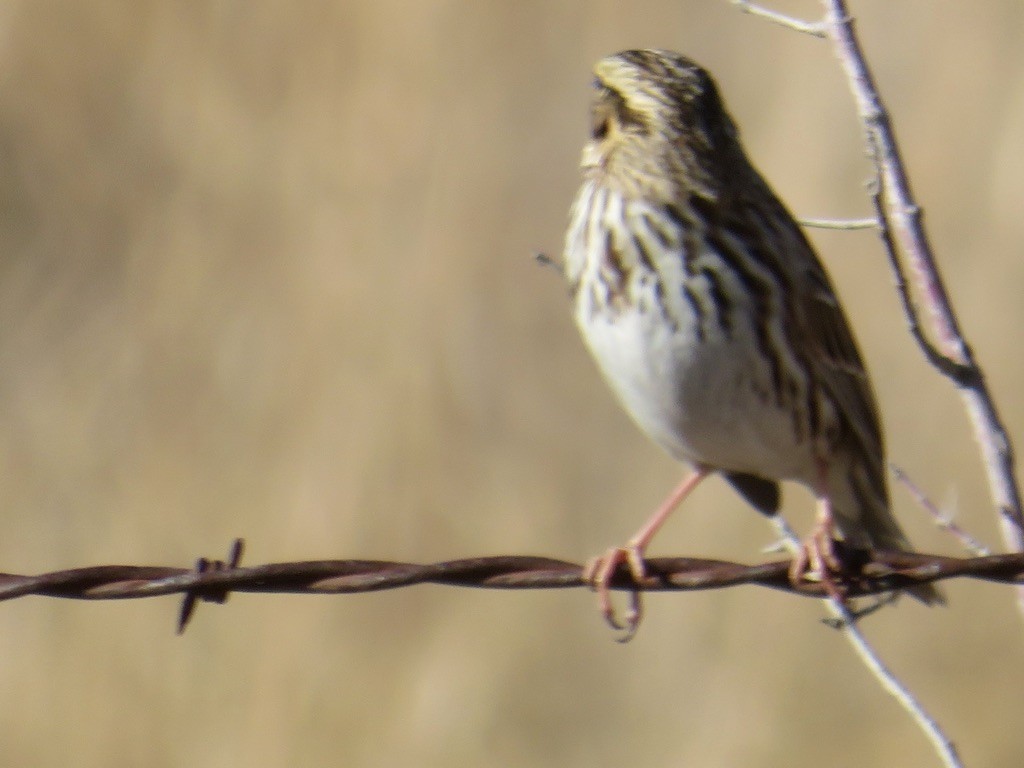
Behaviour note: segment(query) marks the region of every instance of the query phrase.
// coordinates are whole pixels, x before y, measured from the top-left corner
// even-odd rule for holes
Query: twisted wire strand
[[[588,586],[580,563],[544,557],[510,555],[461,559],[425,564],[359,559],[306,561],[240,566],[243,542],[236,540],[226,561],[199,559],[193,569],[155,566],[105,565],[55,571],[32,576],[0,573],[0,602],[30,595],[85,600],[135,599],[175,594],[185,595],[179,619],[179,631],[184,629],[198,601],[224,602],[230,592],[313,594],[361,593],[429,583],[451,586],[497,589],[552,589]],[[850,598],[885,593],[924,583],[961,577],[1011,584],[1024,584],[1024,553],[962,558],[903,552],[860,551],[849,553],[851,564],[837,579]],[[618,590],[687,591],[754,585],[814,598],[828,597],[820,583],[810,581],[793,584],[788,577],[789,560],[778,560],[752,565],[706,558],[677,557],[646,559],[648,578],[637,584],[625,566],[616,571],[611,586]]]

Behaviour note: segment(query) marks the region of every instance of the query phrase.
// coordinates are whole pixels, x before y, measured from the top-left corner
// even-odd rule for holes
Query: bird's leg
[[[611,600],[610,583],[619,564],[627,564],[635,582],[640,585],[646,578],[644,552],[658,531],[682,501],[709,473],[708,469],[699,466],[679,484],[639,530],[629,540],[625,546],[612,548],[602,555],[591,559],[585,567],[583,577],[597,591],[601,612],[608,624],[618,630],[624,630],[625,634],[620,640],[625,642],[631,639],[638,629],[642,616],[642,602],[640,592],[635,589],[631,594],[629,611],[623,621],[619,620]]]
[[[836,552],[835,543],[835,524],[827,481],[828,471],[827,462],[818,459],[818,487],[817,502],[818,510],[816,522],[808,537],[803,541],[790,566],[789,575],[791,581],[794,585],[809,576],[821,583],[829,596],[840,601],[845,600],[842,592],[833,575],[842,572],[844,566]]]

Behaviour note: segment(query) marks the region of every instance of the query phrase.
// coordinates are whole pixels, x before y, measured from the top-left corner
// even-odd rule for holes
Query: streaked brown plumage
[[[811,489],[819,500],[819,522],[794,566],[793,578],[802,578],[809,569],[829,584],[834,532],[855,548],[905,549],[910,546],[891,514],[885,479],[883,440],[877,410],[865,367],[830,281],[799,226],[747,158],[709,73],[685,57],[667,51],[633,50],[607,57],[596,64],[591,133],[582,155],[583,183],[573,206],[564,255],[566,276],[574,298],[576,321],[605,378],[639,427],[673,456],[696,469],[629,543],[604,555],[590,569],[607,617],[615,624],[607,590],[612,571],[624,560],[641,579],[643,551],[676,504],[708,473],[719,472],[760,511],[771,516],[778,510],[780,480],[796,480]],[[927,585],[911,591],[926,603],[942,599]],[[628,629],[636,629],[640,601],[637,596]]]

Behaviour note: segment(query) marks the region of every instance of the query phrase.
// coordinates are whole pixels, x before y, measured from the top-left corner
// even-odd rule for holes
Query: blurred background
[[[234,536],[247,538],[247,562],[356,557],[422,561],[498,553],[543,554],[581,560],[625,539],[677,481],[682,470],[637,432],[611,397],[577,338],[561,278],[532,261],[537,250],[557,256],[577,176],[594,60],[624,47],[657,46],[683,50],[715,72],[753,158],[798,216],[867,216],[867,167],[851,99],[829,47],[709,0],[525,0],[492,4],[438,0],[211,2],[9,0],[0,7],[0,441],[1,569],[18,574],[102,563],[190,565],[197,556],[222,557]],[[818,604],[751,587],[648,599],[648,619],[633,644],[614,644],[585,591],[505,593],[420,587],[354,597],[233,596],[225,607],[203,606],[185,636],[174,636],[175,598],[97,604],[28,598],[0,605],[0,724],[4,764],[41,766],[604,766],[934,765],[927,742],[820,618]],[[1022,330],[1024,155],[1024,5],[1014,0],[967,3],[853,3],[859,30],[892,113],[948,284],[1013,436],[1024,441]],[[995,519],[961,402],[910,342],[876,235],[812,232],[835,279],[876,380],[892,458],[977,536],[997,547]],[[929,611],[907,600],[864,623],[880,652],[948,729],[969,765],[1019,766],[1023,627],[1009,588],[959,581],[948,585],[949,608]],[[773,534],[721,481],[703,486],[654,543],[653,553],[759,560]],[[897,487],[896,512],[920,549],[960,554]],[[810,496],[791,487],[786,510],[800,531],[812,520]],[[821,12],[814,0],[777,0],[772,7],[811,19]]]

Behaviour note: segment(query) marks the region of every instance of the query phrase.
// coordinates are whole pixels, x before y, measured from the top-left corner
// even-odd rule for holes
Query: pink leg
[[[789,571],[790,579],[795,585],[809,575],[821,582],[829,596],[842,601],[844,597],[832,574],[842,571],[843,566],[835,551],[835,525],[827,483],[828,467],[824,460],[819,460],[818,496],[818,513],[815,525],[808,537],[802,543],[800,549],[794,558]]]
[[[627,563],[635,582],[642,583],[646,577],[643,555],[646,549],[658,531],[678,506],[711,471],[698,465],[692,473],[686,476],[663,503],[627,543],[624,547],[611,548],[604,554],[589,561],[584,571],[584,579],[590,582],[598,594],[600,608],[605,619],[613,628],[626,631],[621,641],[626,642],[637,632],[642,616],[642,604],[640,591],[632,591],[629,611],[624,623],[620,622],[612,604],[609,585],[618,566],[623,563]]]

